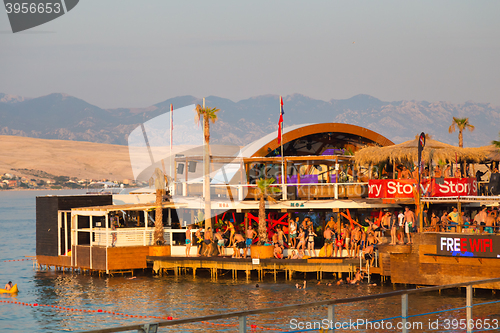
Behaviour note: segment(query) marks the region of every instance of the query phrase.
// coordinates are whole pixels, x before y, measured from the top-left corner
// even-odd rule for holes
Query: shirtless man
[[[487,212],[487,208],[484,204],[482,207],[481,205],[481,210],[474,218],[474,222],[476,222],[476,225],[480,227],[481,232],[484,232],[484,227],[486,224]]]
[[[13,286],[12,282],[10,281],[5,285],[4,289],[7,290],[11,290]]]
[[[293,250],[296,246],[297,236],[297,230],[298,224],[294,223],[296,222],[292,220],[294,219],[290,219],[289,222],[289,230],[290,240],[289,238],[290,244],[290,246]]]
[[[443,215],[441,217],[441,231],[446,231],[447,229],[449,219],[448,217],[448,213],[447,211],[443,211]]]
[[[233,257],[237,258],[241,258],[241,249],[245,249],[246,247],[245,240],[241,234],[235,234],[234,237],[233,252],[234,250]],[[246,251],[244,251],[244,258],[246,258]]]
[[[272,241],[273,245],[278,243],[278,234],[277,230],[274,230],[274,233],[272,237]]]
[[[333,216],[331,216],[328,222],[325,227],[325,228],[328,227],[332,230],[335,230],[335,222]]]
[[[327,225],[325,230],[323,234],[324,239],[324,243],[326,247],[330,246],[332,243],[332,232],[329,226]]]
[[[410,210],[408,206],[406,206],[405,209],[405,215],[404,213],[406,224],[405,228],[409,228],[408,229],[404,231],[406,231],[408,239],[408,244],[412,244],[411,234],[413,231],[413,226],[417,225],[416,224],[416,221],[414,213]]]
[[[286,237],[282,229],[282,226],[280,225],[276,228],[278,228],[278,243],[282,250],[284,250],[284,244],[286,240]]]
[[[217,243],[219,254],[219,256],[223,256],[225,251],[224,250],[225,241],[223,237],[221,232],[219,231],[215,233],[215,238],[217,239]]]
[[[361,238],[361,234],[360,227],[358,226],[356,226],[354,230],[352,232],[352,257],[354,258],[358,256],[359,249]]]
[[[278,245],[280,244],[275,244],[274,251],[274,257],[277,259],[283,259],[282,248]]]
[[[414,167],[414,169],[412,173],[412,178],[416,180],[418,180],[418,176],[419,172],[418,171],[418,167]]]
[[[186,246],[186,250],[185,251],[186,257],[190,257],[190,250],[192,242],[192,232],[191,234],[192,226],[190,225],[188,225],[186,232],[186,238],[185,242]]]
[[[247,250],[252,244],[253,240],[257,235],[256,231],[253,228],[251,224],[249,224],[246,233],[246,246]]]
[[[210,227],[209,227],[205,230],[204,237],[204,243],[207,245],[205,250],[203,254],[203,256],[211,257],[212,249],[212,232]]]
[[[347,257],[350,257],[351,234],[351,230],[348,224],[345,224],[344,226],[344,230],[345,236],[344,234],[345,240],[344,245],[346,249],[347,253]]]
[[[411,174],[409,170],[405,167],[407,166],[403,166],[403,167],[401,174],[401,178],[399,179],[409,179],[411,178]]]
[[[492,210],[488,215],[486,218],[486,226],[484,229],[486,233],[493,234],[494,232],[494,228],[496,220],[495,211]]]

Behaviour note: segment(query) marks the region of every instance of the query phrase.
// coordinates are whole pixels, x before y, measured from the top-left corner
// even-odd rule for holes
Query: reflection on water
[[[31,192],[0,192],[0,225],[2,229],[0,236],[0,284],[11,280],[19,285],[20,293],[16,295],[0,294],[0,300],[5,300],[61,306],[75,309],[96,310],[100,309],[132,315],[182,318],[260,308],[269,308],[292,304],[386,292],[393,290],[391,285],[373,287],[363,286],[336,286],[316,285],[314,280],[310,280],[306,290],[295,289],[295,281],[279,281],[275,284],[271,278],[255,287],[256,281],[246,282],[245,278],[233,282],[229,273],[215,282],[208,277],[187,275],[178,277],[170,276],[161,277],[139,276],[135,278],[117,276],[110,278],[49,271],[36,272],[29,261],[4,263],[3,260],[16,259],[35,254],[35,212],[34,197],[41,192]],[[44,307],[30,307],[0,302],[0,332],[39,332],[78,331],[156,321],[159,319],[136,318],[102,313],[75,312]],[[399,315],[401,311],[400,296],[386,299],[367,301],[355,304],[335,306],[336,321],[385,318]],[[248,323],[268,328],[290,330],[290,320],[307,321],[320,321],[326,318],[326,308],[307,308],[289,313],[276,313],[248,317]],[[465,294],[455,289],[450,291],[414,296],[410,296],[410,314],[415,314],[465,306]],[[181,332],[236,332],[237,319],[215,322],[234,326],[198,324],[185,325],[160,331]],[[465,310],[461,310],[411,319],[420,321],[426,326],[429,320],[465,319]],[[474,308],[474,317],[500,319],[500,308],[497,303]],[[488,292],[477,291],[474,299],[475,303],[498,300],[498,296]],[[378,332],[381,330],[361,330],[357,332]],[[410,332],[429,332],[425,329]]]

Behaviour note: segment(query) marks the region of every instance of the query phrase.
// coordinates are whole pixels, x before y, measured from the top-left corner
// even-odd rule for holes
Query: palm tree
[[[259,223],[258,227],[259,245],[265,245],[266,242],[268,242],[267,232],[267,228],[265,214],[265,200],[272,202],[277,201],[269,194],[277,193],[281,191],[278,187],[274,187],[271,185],[275,182],[275,178],[265,179],[261,178],[255,183],[257,184],[259,201]]]
[[[495,147],[500,149],[500,141],[494,140],[491,142]],[[500,136],[500,133],[499,134]]]
[[[469,118],[459,118],[453,117],[453,121],[451,126],[449,128],[449,133],[454,133],[457,126],[459,131],[459,137],[458,135],[459,141],[459,147],[463,149],[463,131],[467,129],[472,132],[475,128],[474,126],[469,123]]]
[[[165,241],[164,237],[163,218],[163,210],[162,205],[163,199],[166,194],[166,190],[168,182],[168,178],[164,174],[159,168],[156,168],[152,176],[149,180],[149,184],[150,188],[154,184],[156,191],[156,199],[155,204],[156,208],[155,221],[154,240],[154,244],[159,245],[163,245]],[[149,223],[146,220],[145,223]]]
[[[210,133],[210,120],[213,124],[217,119],[217,115],[216,113],[221,110],[214,108],[209,108],[205,107],[205,101],[203,98],[203,107],[198,104],[195,109],[195,121],[199,126],[200,118],[203,118],[204,147],[204,178],[205,216],[205,228],[212,227],[211,214],[210,189],[210,173],[209,169],[210,161],[209,147]]]

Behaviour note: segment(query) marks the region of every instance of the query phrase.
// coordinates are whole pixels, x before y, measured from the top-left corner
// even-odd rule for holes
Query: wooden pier
[[[306,259],[260,259],[257,263],[250,258],[208,257],[170,257],[148,256],[147,260],[156,274],[162,275],[172,271],[175,275],[192,273],[195,276],[198,269],[210,270],[211,278],[217,279],[219,275],[226,274],[231,270],[233,279],[237,279],[239,272],[243,272],[248,281],[251,277],[252,272],[256,272],[259,282],[263,280],[266,274],[272,274],[276,282],[279,273],[287,280],[291,280],[295,276],[301,273],[308,273],[315,272],[318,280],[325,278],[341,278],[343,273],[352,277],[359,265],[359,260],[355,259],[341,258],[327,258],[317,257]]]

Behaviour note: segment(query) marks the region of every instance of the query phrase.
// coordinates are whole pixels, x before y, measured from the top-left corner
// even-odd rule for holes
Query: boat
[[[18,288],[16,283],[10,290],[2,289],[0,289],[0,294],[3,293],[9,293],[11,294],[18,293],[19,289],[18,291]]]

